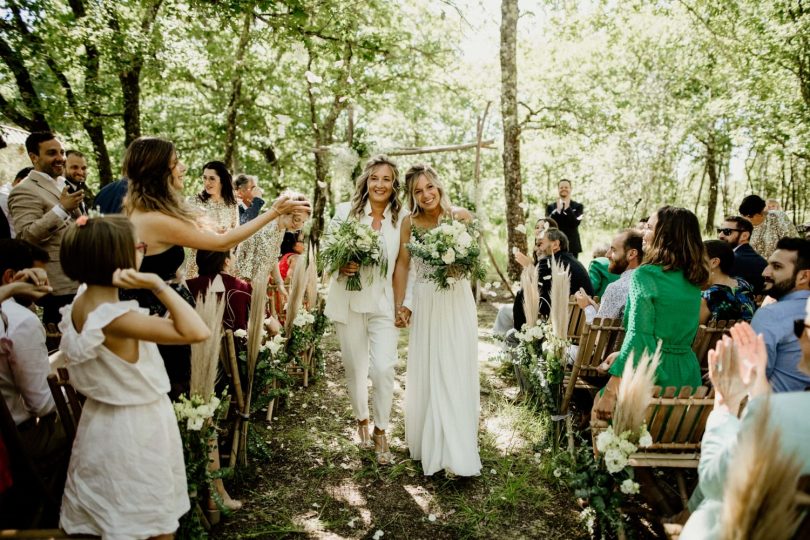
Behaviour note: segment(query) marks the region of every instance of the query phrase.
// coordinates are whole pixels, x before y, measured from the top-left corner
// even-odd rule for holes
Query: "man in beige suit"
[[[71,220],[79,215],[79,207],[85,195],[82,190],[71,193],[65,185],[63,175],[65,164],[65,151],[60,141],[51,132],[33,132],[26,140],[26,147],[34,169],[9,195],[9,209],[18,237],[44,249],[51,258],[46,267],[53,293],[42,298],[38,303],[44,308],[43,323],[58,323],[60,319],[59,308],[70,303],[76,294],[78,284],[65,276],[60,263],[60,247],[63,234]]]

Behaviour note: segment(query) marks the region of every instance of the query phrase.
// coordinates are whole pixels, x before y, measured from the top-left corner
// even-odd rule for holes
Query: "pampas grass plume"
[[[198,298],[195,309],[197,313],[211,331],[210,335],[206,340],[191,345],[191,365],[190,394],[200,396],[206,403],[212,397],[216,381],[219,358],[222,341],[222,322],[225,305],[225,301],[219,297],[210,287],[205,295]]]
[[[551,258],[551,288],[550,295],[551,305],[550,318],[554,334],[561,339],[566,339],[568,330],[568,305],[570,289],[570,273],[569,269],[563,266],[553,255]]]
[[[523,307],[526,320],[526,327],[532,327],[537,323],[540,297],[538,283],[538,268],[534,265],[529,265],[523,269],[520,279],[523,296]]]
[[[647,410],[652,398],[655,381],[656,370],[660,362],[661,350],[661,341],[652,356],[646,350],[642,355],[640,360],[635,367],[632,355],[628,358],[623,371],[618,391],[613,419],[614,433],[621,434],[628,430],[636,434],[645,421]]]
[[[797,508],[798,496],[797,484],[801,469],[799,461],[794,454],[785,455],[780,444],[780,433],[769,425],[770,415],[770,403],[769,398],[758,412],[752,428],[742,433],[739,443],[728,466],[723,496],[723,505],[721,517],[722,540],[786,540],[793,537],[800,523],[801,516]]]
[[[290,337],[294,320],[301,308],[304,296],[308,286],[307,276],[309,264],[305,264],[302,260],[300,263],[295,265],[291,279],[285,316],[285,336]]]

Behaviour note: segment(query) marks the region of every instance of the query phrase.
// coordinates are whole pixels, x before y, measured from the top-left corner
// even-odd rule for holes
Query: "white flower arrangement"
[[[248,334],[246,330],[244,329],[238,329],[233,332],[234,337],[238,338],[242,338],[246,339]]]
[[[301,327],[311,324],[315,322],[315,316],[311,313],[305,309],[301,309],[293,321],[293,325]]]
[[[625,494],[630,495],[639,493],[640,487],[638,483],[628,478],[623,481],[620,487],[621,492]]]
[[[213,418],[220,404],[220,400],[217,396],[212,395],[207,403],[199,395],[194,395],[190,399],[181,394],[178,401],[173,404],[174,409],[177,420],[180,422],[185,420],[187,429],[191,431],[200,431],[207,419]]]
[[[259,348],[259,352],[269,351],[271,355],[276,356],[279,351],[283,349],[286,342],[286,338],[280,334],[278,334],[271,339],[265,341]]]
[[[636,452],[640,446],[645,447],[652,445],[652,438],[647,430],[646,426],[642,426],[638,435],[638,444],[634,443],[632,439],[636,436],[631,431],[627,431],[619,435],[615,433],[611,425],[607,429],[599,434],[596,439],[596,447],[598,452],[603,455],[606,468],[610,474],[616,474],[621,472],[628,466],[629,460],[629,456]]]
[[[385,253],[380,244],[380,234],[369,226],[353,219],[347,219],[338,222],[327,230],[319,257],[319,267],[331,274],[338,272],[342,267],[352,262],[356,263],[361,267],[378,267],[381,276],[386,276],[388,268],[388,262]],[[352,276],[346,277],[346,291],[361,291],[363,286],[360,271]]]
[[[479,260],[480,252],[477,240],[479,236],[477,224],[466,224],[462,222],[453,220],[444,222],[432,229],[425,231],[415,230],[411,240],[407,245],[410,254],[424,262],[432,271],[428,277],[442,289],[446,289],[463,279],[481,279],[485,276]]]

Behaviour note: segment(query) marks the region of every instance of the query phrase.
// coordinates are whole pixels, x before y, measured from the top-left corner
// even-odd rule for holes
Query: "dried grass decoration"
[[[563,266],[553,255],[550,259],[551,271],[551,286],[550,297],[551,305],[550,318],[555,335],[562,340],[567,339],[568,319],[568,302],[570,290],[570,272],[568,268]]]
[[[539,303],[540,299],[538,281],[539,283],[538,268],[534,265],[529,265],[523,269],[520,278],[521,286],[523,293],[523,306],[527,327],[531,327],[535,326],[539,317]]]
[[[794,537],[802,517],[797,503],[808,496],[798,490],[797,485],[801,469],[800,462],[795,454],[785,454],[780,443],[781,435],[778,430],[770,426],[770,401],[767,397],[764,405],[757,411],[752,427],[741,434],[739,443],[728,466],[723,496],[721,518],[721,539],[726,540],[786,540]]]
[[[190,395],[201,397],[207,404],[213,395],[217,376],[222,338],[222,322],[225,306],[224,298],[219,298],[217,293],[209,289],[206,294],[198,297],[195,309],[197,313],[211,331],[210,335],[206,340],[191,345],[191,362]]]
[[[264,322],[268,298],[264,287],[258,285],[267,283],[269,276],[269,268],[265,267],[259,270],[253,281],[255,285],[252,292],[248,324],[247,363],[247,385],[244,406],[242,413],[241,438],[239,446],[239,462],[246,465],[247,461],[247,438],[249,426],[249,414],[254,383],[255,374],[259,351],[264,334]]]
[[[632,353],[625,364],[617,395],[612,424],[614,432],[618,434],[627,432],[638,433],[645,422],[648,407],[652,400],[655,384],[656,371],[660,363],[662,342],[660,340],[655,352],[652,356],[646,350],[642,355],[640,360],[634,368]]]

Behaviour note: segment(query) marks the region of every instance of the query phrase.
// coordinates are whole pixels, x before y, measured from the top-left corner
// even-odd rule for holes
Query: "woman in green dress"
[[[624,316],[626,336],[620,351],[609,355],[604,364],[611,376],[601,396],[594,401],[594,414],[601,419],[610,419],[623,371],[628,358],[637,363],[644,351],[652,354],[661,342],[661,360],[656,372],[656,384],[665,387],[700,386],[702,381],[698,361],[691,347],[698,327],[702,288],[709,278],[709,265],[697,218],[690,210],[665,205],[649,218],[644,236],[644,264],[633,273]]]

